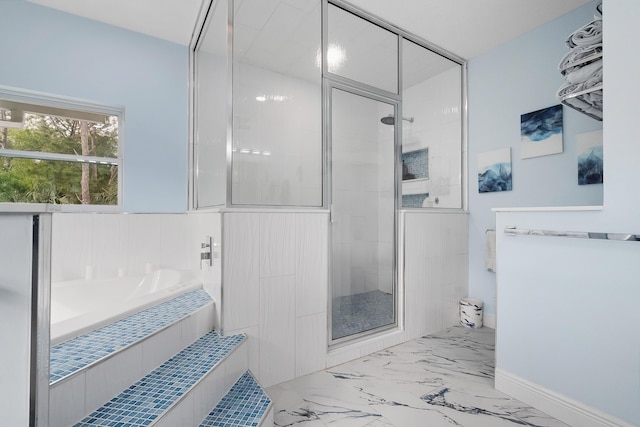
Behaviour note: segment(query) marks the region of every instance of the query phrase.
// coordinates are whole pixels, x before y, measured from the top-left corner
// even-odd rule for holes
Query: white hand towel
[[[488,229],[485,233],[485,238],[486,242],[485,247],[485,266],[488,271],[496,272],[496,234],[495,230]]]

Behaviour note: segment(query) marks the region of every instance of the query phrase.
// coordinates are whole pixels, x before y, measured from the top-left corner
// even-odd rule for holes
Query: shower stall
[[[345,2],[336,0],[213,0],[201,22],[202,30],[192,46],[193,169],[191,203],[195,209],[219,209],[226,215],[274,215],[290,213],[302,216],[325,215],[322,264],[327,271],[313,286],[319,298],[316,309],[301,309],[298,297],[294,314],[326,315],[327,333],[322,340],[325,349],[404,327],[402,288],[405,279],[404,216],[412,212],[463,212],[464,60]],[[288,241],[288,235],[281,237],[293,247],[311,231],[296,229]],[[231,299],[236,291],[223,281],[223,296]],[[237,319],[232,328],[249,328],[252,324]],[[264,268],[267,281],[271,267],[260,260],[258,269]],[[291,288],[298,292],[308,284],[296,282]],[[298,276],[300,268],[280,269]],[[260,236],[270,233],[260,228],[257,232]],[[268,292],[260,281],[259,292]]]

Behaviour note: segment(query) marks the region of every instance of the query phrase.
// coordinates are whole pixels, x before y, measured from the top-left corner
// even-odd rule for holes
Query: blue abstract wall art
[[[512,191],[512,185],[511,148],[505,148],[503,149],[495,150],[478,154],[478,187],[479,193],[506,191]]]
[[[521,158],[525,159],[542,156],[561,153],[563,152],[563,112],[562,105],[556,105],[547,108],[521,115]]]
[[[602,130],[578,134],[576,140],[578,167],[578,185],[603,184],[603,145]]]

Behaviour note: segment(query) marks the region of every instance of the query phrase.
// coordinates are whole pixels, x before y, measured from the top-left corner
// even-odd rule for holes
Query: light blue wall
[[[640,251],[636,242],[591,241],[537,237],[507,237],[502,234],[498,243],[499,278],[496,365],[498,372],[503,371],[622,420],[607,425],[640,425],[640,335],[637,330],[640,319],[637,303],[640,299],[640,290],[637,267]],[[640,33],[635,30],[640,10],[640,3],[636,0],[605,1],[604,30],[604,82],[606,86],[603,128],[606,175],[606,188],[602,212],[512,212],[499,214],[500,224],[531,228],[640,234],[640,202],[636,196],[640,183],[640,171],[637,166],[640,150],[638,141],[636,100],[640,98],[640,56],[632,54],[640,44]],[[597,422],[587,424],[583,422],[571,425],[605,425]],[[571,407],[559,409],[564,413],[571,412]],[[531,390],[524,387],[525,394],[531,395]],[[588,8],[584,18],[592,16]]]
[[[183,46],[61,12],[20,0],[1,0],[0,4],[2,55],[0,70],[0,85],[8,86],[86,100],[102,104],[125,107],[124,193],[123,198],[124,210],[141,212],[178,212],[187,210],[188,161],[188,49]]]
[[[564,106],[564,152],[561,154],[522,160],[520,152],[520,115],[559,103],[554,96],[564,80],[556,67],[568,50],[564,43],[568,35],[593,19],[596,2],[582,7],[469,61],[469,205],[470,211],[469,250],[469,295],[484,301],[486,314],[495,314],[495,274],[486,271],[484,264],[485,230],[495,228],[495,214],[490,210],[495,207],[540,206],[569,206],[602,205],[603,185],[578,186],[577,181],[576,134],[601,129],[603,124]],[[479,153],[511,146],[513,191],[500,193],[478,193],[477,172],[477,157]]]

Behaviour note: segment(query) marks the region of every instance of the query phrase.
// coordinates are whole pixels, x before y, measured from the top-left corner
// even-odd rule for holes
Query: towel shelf
[[[571,231],[540,230],[530,229],[522,229],[515,227],[505,227],[504,234],[508,236],[534,236],[557,237],[562,237],[588,239],[610,240],[621,241],[640,241],[640,234],[610,233],[593,232]]]
[[[563,97],[562,96],[562,100],[570,99],[572,98],[576,98],[595,92],[604,90],[603,89],[603,84],[601,83],[591,88],[589,88],[584,90],[569,94]]]
[[[603,95],[603,84],[601,83],[593,87],[577,92],[569,94],[560,98],[561,103],[588,116],[599,121],[603,121],[601,103],[599,108],[587,98],[587,95],[594,93],[599,93],[601,98]]]
[[[562,59],[558,67],[561,74],[565,77],[567,84],[561,87],[556,94],[557,99],[563,104],[598,121],[603,121],[602,61],[603,57],[602,30],[602,20],[596,16],[594,21],[578,29],[567,38],[566,43],[571,49]],[[588,84],[592,85],[596,83],[593,87],[565,95],[566,91],[574,90]],[[596,6],[598,13],[602,15],[602,8],[601,3]]]
[[[565,66],[564,68],[560,69],[561,75],[565,75],[568,70],[575,68],[579,66],[583,66],[602,58],[603,58],[603,51],[593,54],[571,63]]]

